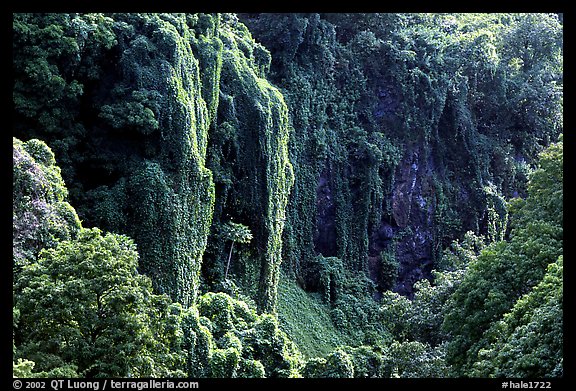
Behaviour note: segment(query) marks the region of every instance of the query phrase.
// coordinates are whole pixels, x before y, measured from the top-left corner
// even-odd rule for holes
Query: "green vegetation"
[[[563,19],[561,14],[279,14],[94,13],[14,14],[13,19],[13,376],[18,377],[258,377],[358,378],[425,377],[563,377]]]
[[[347,337],[346,333],[337,329],[331,318],[329,309],[316,294],[304,292],[295,282],[293,282],[284,277],[280,282],[278,291],[279,297],[278,317],[280,326],[297,345],[302,354],[309,358],[326,355],[339,346],[353,343],[352,339]]]
[[[48,146],[41,141],[33,139],[24,143],[14,137],[13,142],[13,266],[15,274],[22,267],[36,259],[41,249],[53,247],[59,239],[71,239],[80,229],[80,221],[74,210],[66,200],[68,192],[60,174],[60,169],[57,165],[54,155]]]
[[[532,291],[545,277],[547,268],[556,262],[562,256],[563,246],[563,142],[550,146],[540,157],[540,166],[530,177],[528,196],[525,200],[515,200],[513,207],[512,227],[509,241],[501,241],[495,242],[483,249],[479,256],[470,262],[465,276],[450,299],[444,325],[451,338],[448,348],[448,359],[458,374],[468,373],[478,360],[478,355],[486,346],[489,341],[486,336],[489,328],[516,305],[528,299],[522,297]],[[557,352],[534,366],[554,368],[561,355],[561,344],[556,344]],[[552,372],[538,372],[542,376],[552,376]],[[552,310],[545,307],[534,311]],[[561,260],[556,268],[562,268]],[[561,318],[554,322],[563,323]],[[544,364],[549,359],[553,362]],[[561,329],[555,328],[556,333]]]
[[[238,224],[230,222],[222,227],[224,237],[230,241],[231,241],[229,254],[224,278],[227,280],[228,274],[229,269],[232,256],[233,247],[234,243],[249,243],[252,238],[252,235],[248,227]]]
[[[156,319],[165,315],[167,302],[164,297],[152,295],[150,279],[136,273],[138,255],[134,243],[128,238],[113,234],[102,236],[98,228],[81,230],[76,240],[60,242],[54,249],[42,250],[38,262],[24,267],[14,288],[19,312],[19,332],[25,342],[20,345],[19,353],[36,363],[35,370],[54,375],[64,370],[69,370],[81,377],[150,376],[166,376],[175,375],[168,368],[174,367],[173,357],[163,355],[169,348],[163,344],[176,336],[164,335],[171,319]]]

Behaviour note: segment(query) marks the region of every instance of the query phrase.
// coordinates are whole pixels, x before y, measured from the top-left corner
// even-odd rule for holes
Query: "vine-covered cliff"
[[[562,14],[201,14],[91,13],[13,14],[13,190],[14,374],[19,376],[264,377],[337,377],[558,376],[562,374],[562,289],[562,216],[563,48]],[[520,364],[513,364],[505,352],[516,349],[524,354]],[[528,324],[525,314],[539,314]]]
[[[233,220],[248,225],[255,235],[250,271],[258,290],[258,304],[263,311],[274,311],[282,245],[281,238],[288,195],[293,181],[292,167],[288,159],[288,110],[281,94],[263,76],[270,63],[269,53],[253,40],[246,28],[232,15],[68,15],[14,15],[15,74],[15,134],[23,138],[37,137],[50,143],[64,168],[62,172],[84,224],[130,235],[138,243],[141,260],[139,270],[150,276],[156,289],[185,305],[191,304],[199,292],[200,271],[210,234],[217,236],[219,225]],[[222,268],[221,262],[213,259],[213,269]],[[224,240],[213,239],[215,246]],[[50,95],[39,91],[56,91]]]

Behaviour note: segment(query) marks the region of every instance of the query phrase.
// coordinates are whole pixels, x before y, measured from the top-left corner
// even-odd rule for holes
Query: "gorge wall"
[[[319,277],[312,266],[317,254],[343,259],[346,270],[370,276],[379,291],[391,289],[408,296],[412,295],[414,281],[429,277],[444,248],[469,230],[492,237],[504,235],[506,217],[501,198],[525,193],[527,162],[533,161],[535,151],[556,137],[562,126],[560,117],[548,111],[546,123],[525,113],[527,106],[539,105],[526,94],[544,101],[554,101],[558,98],[551,78],[546,89],[519,83],[520,78],[539,73],[538,69],[527,64],[539,44],[533,37],[550,29],[551,20],[544,16],[533,16],[511,29],[496,16],[466,20],[473,26],[501,22],[501,34],[464,27],[453,16],[392,14],[239,14],[240,18],[272,55],[270,78],[281,90],[289,105],[292,128],[289,148],[296,178],[289,204],[284,240],[285,269],[313,290]],[[546,131],[536,134],[528,130],[536,127]],[[520,57],[526,66],[517,68]]]
[[[555,107],[541,102],[558,102],[561,60],[554,56],[561,38],[549,35],[550,46],[543,46],[540,39],[555,21],[543,14],[526,17],[527,23],[508,23],[497,15],[462,22],[449,15],[373,14],[14,14],[14,135],[23,141],[40,138],[54,151],[71,199],[83,224],[134,237],[141,257],[140,270],[152,278],[155,289],[188,306],[201,291],[237,289],[255,299],[261,312],[275,312],[280,270],[310,291],[319,290],[318,257],[341,260],[344,271],[372,279],[375,297],[390,289],[411,297],[415,281],[429,276],[446,245],[469,230],[496,237],[505,235],[506,217],[501,198],[525,192],[527,168],[538,152],[562,131],[562,119]],[[245,225],[255,239],[230,250],[231,241],[221,230],[228,221]],[[227,259],[231,259],[231,283],[223,277]],[[491,30],[481,28],[482,23],[492,23]],[[500,26],[500,34],[494,34],[493,24]]]

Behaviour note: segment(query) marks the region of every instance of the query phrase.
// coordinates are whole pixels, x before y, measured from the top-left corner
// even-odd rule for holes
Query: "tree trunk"
[[[231,245],[229,255],[225,272],[225,280],[227,280],[227,277],[231,260],[232,253],[234,242],[233,240],[231,243]]]

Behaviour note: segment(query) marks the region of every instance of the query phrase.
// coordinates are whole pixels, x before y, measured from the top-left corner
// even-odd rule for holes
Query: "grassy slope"
[[[323,356],[334,350],[338,346],[351,344],[346,335],[336,328],[331,320],[329,309],[316,295],[305,292],[294,282],[282,275],[278,288],[278,314],[280,326],[296,344],[302,353],[308,358]]]

